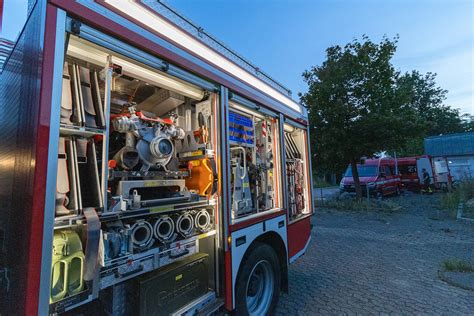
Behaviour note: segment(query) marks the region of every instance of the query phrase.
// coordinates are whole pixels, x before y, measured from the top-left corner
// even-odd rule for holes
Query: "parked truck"
[[[162,3],[157,1],[87,0],[32,0],[26,24],[1,72],[0,166],[2,176],[0,190],[0,315],[93,314],[188,315],[233,312],[239,315],[269,315],[276,306],[280,291],[288,289],[288,265],[304,254],[311,239],[312,191],[308,120],[306,109],[292,100],[287,89]]]

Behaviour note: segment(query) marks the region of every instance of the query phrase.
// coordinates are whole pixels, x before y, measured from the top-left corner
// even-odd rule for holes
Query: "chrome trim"
[[[47,315],[49,311],[51,267],[52,261],[52,251],[54,227],[54,221],[56,198],[56,182],[57,178],[59,137],[60,125],[60,112],[62,91],[63,68],[65,53],[65,46],[57,43],[65,43],[65,31],[66,15],[65,11],[57,9],[54,60],[51,105],[50,128],[48,151],[48,158],[46,179],[44,216],[41,266],[38,309],[38,315]]]

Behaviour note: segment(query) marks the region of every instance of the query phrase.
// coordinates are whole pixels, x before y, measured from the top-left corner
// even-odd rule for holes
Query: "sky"
[[[3,17],[2,26],[0,34],[0,37],[8,39],[14,41],[17,37],[23,26],[26,21],[28,0],[3,0],[4,4],[3,11]]]
[[[297,98],[297,93],[306,91],[307,87],[301,76],[302,72],[314,65],[319,65],[324,61],[326,48],[336,44],[343,45],[366,34],[374,41],[378,41],[385,35],[391,38],[399,34],[398,49],[393,60],[394,67],[403,72],[414,70],[437,73],[437,84],[448,91],[446,104],[461,109],[461,112],[474,114],[474,0],[235,0],[231,1],[221,0],[167,0],[166,2],[234,50],[293,91],[293,98]]]
[[[393,60],[394,67],[403,72],[417,70],[424,73],[433,71],[438,75],[436,80],[439,86],[448,90],[446,104],[460,109],[462,113],[474,113],[474,0],[231,0],[165,0],[166,2],[221,41],[293,91],[293,98],[297,99],[297,93],[306,91],[307,87],[301,76],[303,71],[324,61],[326,48],[336,44],[343,45],[366,34],[374,41],[379,41],[385,35],[391,38],[399,34],[398,49]],[[5,0],[3,31],[1,36],[12,39],[16,38],[21,23],[26,17],[26,0]]]

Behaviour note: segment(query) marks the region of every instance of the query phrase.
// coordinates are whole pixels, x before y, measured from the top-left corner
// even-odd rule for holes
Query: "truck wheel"
[[[257,243],[245,257],[239,270],[239,274],[236,281],[236,308],[235,315],[272,315],[279,298],[280,281],[280,268],[278,258],[273,248],[266,244]]]

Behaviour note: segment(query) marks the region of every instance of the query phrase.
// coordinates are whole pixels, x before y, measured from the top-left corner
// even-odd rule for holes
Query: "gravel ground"
[[[436,211],[440,195],[426,196],[413,195],[390,199],[404,207],[395,213],[361,212],[357,213],[318,209],[313,219],[314,228],[312,235],[313,240],[306,255],[290,266],[289,276],[290,280],[289,294],[281,294],[277,315],[404,314],[417,314],[474,315],[474,291],[465,290],[450,285],[438,279],[438,270],[445,259],[456,258],[474,262],[474,225],[449,219],[446,213]]]

